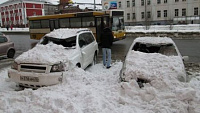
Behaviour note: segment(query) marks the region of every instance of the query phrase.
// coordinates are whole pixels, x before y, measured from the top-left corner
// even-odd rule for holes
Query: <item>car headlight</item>
[[[58,64],[52,65],[51,72],[59,72],[64,71],[64,65],[65,64],[62,63]]]
[[[18,70],[18,64],[15,62],[14,62],[11,67],[13,69]]]

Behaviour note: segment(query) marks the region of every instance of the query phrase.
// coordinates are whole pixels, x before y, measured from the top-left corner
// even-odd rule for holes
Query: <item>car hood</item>
[[[60,45],[55,45],[57,44],[49,43],[51,44],[43,45],[37,45],[33,48],[22,54],[15,59],[15,63],[16,61],[18,64],[22,63],[26,63],[43,64],[49,64],[47,65],[55,64],[61,62],[68,62],[76,52],[78,50],[74,49],[67,49]]]
[[[144,53],[137,51],[131,51],[126,57],[124,73],[125,80],[128,81],[131,79],[136,79],[137,81],[137,78],[144,79],[148,81],[151,81],[157,79],[161,79],[166,78],[170,80],[173,78],[178,79],[181,81],[185,81],[186,74],[185,71],[184,65],[181,57],[179,56],[167,56],[157,53]]]

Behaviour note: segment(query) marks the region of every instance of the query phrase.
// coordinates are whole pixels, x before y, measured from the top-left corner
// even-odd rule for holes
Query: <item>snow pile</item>
[[[180,56],[168,56],[157,53],[145,53],[137,51],[132,50],[127,56],[126,61],[126,68],[124,71],[125,76],[125,80],[128,81],[131,79],[136,79],[137,81],[137,78],[144,79],[148,81],[152,81],[171,80],[177,79],[177,78],[182,81],[185,81],[186,75],[184,69],[184,65]],[[169,84],[166,85],[170,85],[170,82]]]
[[[73,56],[76,51],[76,49],[65,49],[63,46],[51,43],[50,43],[46,45],[40,45],[42,44],[37,45],[33,48],[31,49],[26,52],[25,52],[16,58],[15,61],[18,63],[28,63],[45,64],[53,64],[61,62],[68,62],[70,60],[71,56]]]
[[[52,113],[114,113],[178,113],[198,113],[200,109],[200,95],[196,95],[200,93],[199,87],[200,85],[200,78],[195,78],[189,83],[181,83],[177,80],[175,85],[171,85],[175,87],[168,88],[163,86],[162,88],[158,89],[150,84],[146,84],[143,88],[140,88],[135,80],[129,82],[119,83],[119,73],[122,66],[122,62],[115,62],[110,69],[105,69],[102,64],[98,64],[94,66],[89,68],[85,72],[84,70],[75,68],[75,69],[65,72],[64,77],[65,78],[62,84],[46,87],[40,88],[37,90],[27,89],[20,91],[13,91],[14,83],[4,79],[8,78],[6,72],[8,68],[0,71],[0,78],[1,82],[0,85],[5,87],[0,87],[0,112],[6,112],[10,113],[14,112],[29,113],[41,113],[45,112]],[[166,79],[165,81],[172,82]]]
[[[147,31],[145,26],[125,26],[126,32],[142,32],[146,33],[151,32],[200,32],[200,25],[198,24],[189,24],[187,25],[171,25],[173,26],[167,25],[153,25],[149,26],[149,28]]]

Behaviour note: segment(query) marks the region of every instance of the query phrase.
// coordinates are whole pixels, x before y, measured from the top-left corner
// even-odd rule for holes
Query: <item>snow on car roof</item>
[[[172,39],[168,37],[139,37],[135,39],[134,42],[148,43],[153,44],[170,44],[174,43]]]
[[[68,38],[73,36],[77,36],[76,35],[79,31],[88,30],[90,29],[84,28],[78,28],[74,29],[64,28],[60,28],[62,29],[57,29],[45,35],[45,36],[57,38],[62,39]]]

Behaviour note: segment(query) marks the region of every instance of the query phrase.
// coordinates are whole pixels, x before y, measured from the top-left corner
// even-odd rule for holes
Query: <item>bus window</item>
[[[56,19],[55,22],[55,29],[58,29],[59,27],[58,19]]]
[[[104,27],[107,27],[105,26],[110,27],[111,27],[109,23],[109,18],[108,17],[104,17]]]
[[[71,27],[81,27],[81,18],[70,18],[70,21]]]
[[[31,28],[34,28],[32,29],[37,28],[41,28],[40,20],[36,21],[32,21],[30,22],[31,24]]]
[[[117,27],[118,25],[119,27],[119,18],[117,17],[113,17],[113,21],[112,28],[113,31],[118,30]]]
[[[119,26],[120,28],[118,29],[123,30],[125,29],[124,22],[124,18],[123,17],[119,17]]]
[[[41,20],[41,27],[44,28],[49,28],[49,20]]]
[[[94,27],[95,26],[94,21],[94,17],[83,17],[82,20],[82,27]]]
[[[60,23],[60,27],[63,28],[71,27],[69,25],[69,18],[65,18],[63,19],[59,19]]]

